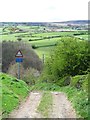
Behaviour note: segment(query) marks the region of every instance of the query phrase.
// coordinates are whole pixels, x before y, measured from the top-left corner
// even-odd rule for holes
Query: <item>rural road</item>
[[[70,102],[67,98],[65,94],[61,92],[62,93],[58,92],[52,92],[53,99],[53,103],[52,110],[50,116],[50,118],[76,118],[76,114],[75,111],[72,106]]]
[[[42,93],[40,92],[31,92],[29,96],[24,103],[23,103],[19,106],[18,110],[14,110],[10,115],[9,118],[46,118],[44,117],[38,112],[37,113],[37,108],[40,102],[42,95]],[[52,110],[50,110],[51,112],[49,114],[49,118],[76,118],[76,115],[74,109],[73,109],[71,104],[70,101],[69,102],[65,94],[61,92],[51,92],[51,93],[53,97],[53,101]]]
[[[42,118],[42,115],[41,117],[40,113],[37,112],[37,108],[40,102],[42,94],[39,92],[31,92],[29,96],[25,102],[21,104],[18,110],[13,111],[9,117],[10,118]]]

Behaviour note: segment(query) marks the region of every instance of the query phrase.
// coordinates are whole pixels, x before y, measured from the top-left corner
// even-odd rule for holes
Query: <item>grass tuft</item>
[[[49,115],[50,110],[52,106],[52,94],[51,93],[46,91],[47,92],[44,92],[40,103],[37,110],[40,112],[41,112],[42,115],[47,118]]]

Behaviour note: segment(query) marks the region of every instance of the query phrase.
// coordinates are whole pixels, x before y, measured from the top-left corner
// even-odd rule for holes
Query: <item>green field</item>
[[[44,31],[43,32],[43,27],[42,26],[38,27],[40,26],[17,26],[17,28],[13,28],[19,30],[17,31],[13,31],[10,26],[6,27],[5,29],[0,27],[0,33],[2,33],[2,40],[9,40],[14,41],[12,40],[17,40],[18,37],[22,38],[25,42],[29,40],[44,39],[46,36],[47,38],[46,39],[49,37],[54,37],[52,36],[58,37],[56,36],[60,37],[58,36],[62,37],[65,36],[63,37],[68,36],[73,36],[74,34],[78,34],[86,32],[87,31],[77,31],[79,30],[75,31],[77,30],[73,31],[68,31],[62,32],[64,31],[58,32],[52,32],[48,31],[50,32]]]
[[[88,40],[88,35],[80,35],[75,37],[80,38],[85,40]]]
[[[72,31],[63,31],[65,32],[61,31],[59,32],[53,31],[55,32],[51,31],[48,32],[42,29],[47,29],[47,27],[43,26],[32,26],[20,25],[16,27],[14,27],[10,26],[2,28],[0,26],[0,30],[1,36],[0,34],[1,39],[0,40],[5,41],[17,41],[21,40],[22,42],[26,42],[30,44],[31,46],[35,46],[37,48],[35,49],[34,49],[37,54],[38,54],[41,59],[42,57],[42,55],[45,54],[45,56],[48,56],[51,51],[61,39],[63,37],[77,37],[81,39],[87,40],[88,38],[87,31],[83,30],[83,31],[78,30]],[[79,35],[82,34],[84,35]],[[14,29],[16,30],[13,30]]]
[[[49,47],[43,47],[35,49],[35,51],[42,60],[43,57],[43,53],[45,57],[45,58],[49,56],[49,55],[53,50],[55,47],[56,46],[53,46]]]

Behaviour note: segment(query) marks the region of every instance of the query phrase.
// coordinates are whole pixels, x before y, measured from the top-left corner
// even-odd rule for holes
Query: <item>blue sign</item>
[[[16,62],[23,62],[23,58],[16,58]]]

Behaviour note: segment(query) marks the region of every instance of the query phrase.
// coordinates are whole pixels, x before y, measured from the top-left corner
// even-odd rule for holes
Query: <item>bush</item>
[[[70,85],[71,79],[71,77],[70,76],[66,76],[62,78],[61,79],[56,81],[56,84],[60,86],[65,86]]]
[[[90,55],[88,49],[88,42],[86,41],[80,41],[80,40],[76,38],[72,38],[68,37],[70,38],[63,38],[58,45],[54,51],[52,55],[51,53],[50,59],[49,57],[47,61],[46,62],[44,71],[46,75],[46,76],[50,76],[52,79],[52,82],[57,82],[57,80],[59,80],[66,76],[71,76],[87,74],[90,69],[90,64],[89,59]],[[51,79],[47,78],[50,80],[51,82]]]
[[[22,41],[22,38],[17,38],[18,41]]]
[[[88,75],[79,75],[72,77],[70,84],[71,87],[75,87],[79,89],[82,89],[87,91],[88,87],[88,78],[87,80]]]
[[[11,64],[15,64],[16,63],[15,60],[15,56],[16,52],[20,49],[22,51],[23,55],[23,59],[24,59],[22,64],[25,70],[26,69],[30,67],[34,68],[38,70],[41,70],[42,68],[42,63],[38,56],[37,54],[36,56],[36,54],[32,49],[30,45],[22,42],[2,42],[2,72],[7,72],[9,68],[9,67]]]
[[[14,77],[18,78],[18,63],[14,63],[16,64],[10,64],[9,68],[7,72],[9,74],[14,76]],[[22,77],[24,74],[25,69],[24,68],[22,64],[20,64],[20,79],[24,78]]]
[[[23,73],[22,78],[26,83],[30,85],[34,85],[38,78],[40,74],[39,71],[38,71],[33,68],[29,68],[28,70],[28,68],[24,71],[24,75]]]
[[[24,68],[22,64],[20,64],[20,79],[21,79],[27,83],[28,85],[32,85],[35,84],[35,83],[37,80],[40,74],[41,73],[37,70],[33,68],[29,68],[25,69]],[[12,63],[9,67],[8,72],[8,74],[12,75],[17,78],[18,78],[18,64],[13,64],[12,66]]]

